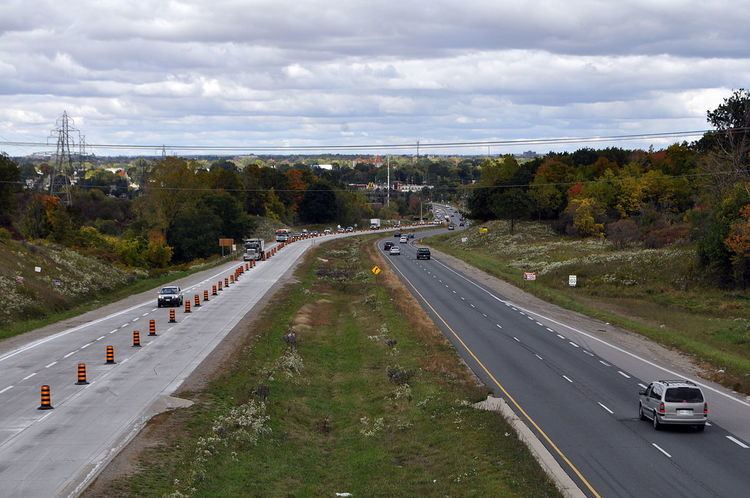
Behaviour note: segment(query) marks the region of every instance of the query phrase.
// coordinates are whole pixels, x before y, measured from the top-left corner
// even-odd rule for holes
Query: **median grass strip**
[[[327,243],[309,255],[296,273],[299,283],[280,292],[248,334],[248,341],[224,372],[202,391],[181,394],[197,401],[192,407],[165,415],[163,442],[141,453],[138,473],[107,485],[106,496],[334,496],[336,492],[362,496],[554,496],[560,495],[507,423],[498,414],[476,410],[469,405],[484,398],[487,392],[460,361],[455,351],[396,280],[370,275],[374,254],[369,239],[358,238]]]
[[[480,234],[477,226],[462,232],[431,237],[425,243],[545,300],[561,306],[641,334],[662,344],[692,355],[704,363],[707,376],[737,391],[750,392],[750,293],[739,291],[726,291],[706,285],[696,269],[693,248],[688,245],[651,249],[633,247],[617,249],[605,241],[559,236],[542,223],[524,222],[519,224],[514,235],[510,235],[506,221],[494,221],[485,225],[490,231],[486,234]],[[524,281],[521,274],[525,271],[538,273],[535,282]],[[578,284],[572,289],[568,284],[569,274],[577,274]]]

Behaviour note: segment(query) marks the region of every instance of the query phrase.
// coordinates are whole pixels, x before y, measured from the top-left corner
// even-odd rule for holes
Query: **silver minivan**
[[[639,390],[639,416],[641,420],[651,420],[655,429],[659,430],[662,425],[672,424],[683,425],[691,425],[700,431],[704,430],[708,415],[708,404],[705,400],[702,390],[694,382],[683,380],[660,380],[650,383],[646,389]]]

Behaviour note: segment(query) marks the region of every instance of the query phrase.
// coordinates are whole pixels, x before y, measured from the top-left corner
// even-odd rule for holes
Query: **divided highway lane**
[[[587,494],[609,496],[642,496],[647,493],[662,496],[745,496],[749,484],[750,452],[747,441],[715,424],[700,433],[678,428],[658,432],[637,417],[637,390],[650,379],[639,375],[655,369],[647,364],[637,368],[627,355],[602,357],[586,338],[490,294],[480,286],[442,264],[440,260],[416,261],[414,247],[402,245],[402,256],[387,257],[456,347],[475,372],[499,394],[504,394],[493,378],[512,396],[544,433],[536,432],[562,466]],[[706,390],[709,401],[715,410],[731,402]],[[515,411],[524,419],[522,411],[511,403]],[[629,371],[619,364],[623,363],[634,368]]]
[[[202,305],[186,315],[182,308],[176,308],[177,323],[168,323],[169,308],[156,309],[156,295],[147,301],[122,309],[102,318],[30,343],[0,356],[0,496],[31,497],[76,495],[140,429],[153,413],[156,405],[175,390],[194,369],[299,258],[312,244],[355,233],[330,237],[301,240],[287,246],[270,259],[247,271],[232,285],[203,302],[203,291],[232,274],[241,262],[235,262],[186,278],[185,299],[200,295]],[[51,385],[53,410],[38,411],[41,384]],[[75,385],[78,362],[86,363],[89,385]],[[105,348],[108,344],[114,346],[116,364],[105,364]],[[132,347],[132,330],[139,330],[142,348]],[[157,337],[148,336],[149,319],[156,319]]]

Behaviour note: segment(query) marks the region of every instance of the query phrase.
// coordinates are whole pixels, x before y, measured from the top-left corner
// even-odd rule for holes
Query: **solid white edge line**
[[[611,414],[614,414],[614,412],[606,406],[600,402],[597,402],[599,406],[600,406],[605,410]]]
[[[57,365],[57,361],[54,361],[50,363],[46,365],[45,364],[45,368],[49,368],[55,365],[56,363]]]
[[[562,375],[562,377],[568,381],[568,382],[573,383],[573,380],[566,376],[567,375]]]
[[[670,454],[660,447],[655,443],[651,443],[654,447],[669,458],[672,458]]]
[[[610,348],[627,355],[648,365],[675,376],[691,381],[700,386],[724,397],[750,408],[750,403],[744,401],[713,387],[688,376],[679,373],[659,365],[653,362],[593,335],[559,321],[535,312],[529,311],[531,313],[554,324],[567,328],[588,338],[598,342]],[[481,286],[436,259],[436,263],[442,266],[487,294],[496,300],[505,304],[506,302]]]
[[[727,435],[726,438],[730,440],[738,445],[744,449],[746,449],[750,448],[750,446],[747,445],[741,441],[737,439],[732,436]]]

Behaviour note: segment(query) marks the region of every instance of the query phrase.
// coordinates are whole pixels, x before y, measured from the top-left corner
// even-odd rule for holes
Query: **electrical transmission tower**
[[[60,197],[66,205],[71,205],[72,201],[70,192],[71,188],[71,178],[76,173],[71,153],[71,149],[76,150],[76,145],[75,135],[78,134],[78,145],[82,143],[79,130],[75,126],[73,119],[68,116],[66,111],[62,116],[56,120],[56,128],[51,130],[49,140],[56,137],[57,141],[57,145],[56,152],[50,175],[49,184],[49,194]],[[81,160],[81,155],[79,155],[79,168],[83,167]],[[82,148],[80,152],[84,152]]]

